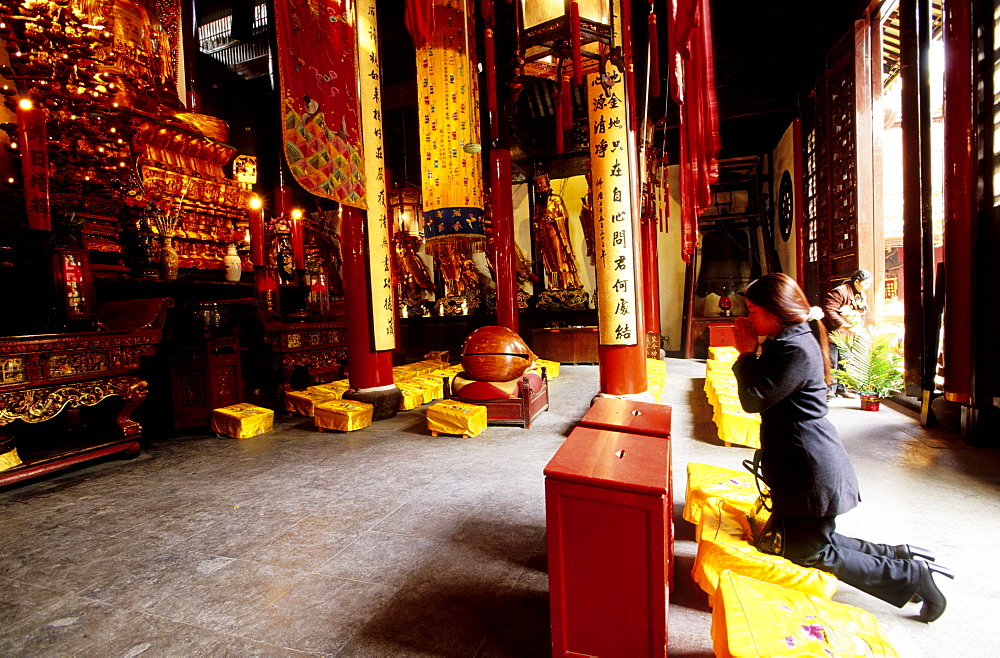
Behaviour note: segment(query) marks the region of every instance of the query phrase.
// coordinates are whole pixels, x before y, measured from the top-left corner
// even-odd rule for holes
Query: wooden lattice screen
[[[818,303],[827,290],[839,284],[858,268],[857,177],[857,158],[854,47],[850,33],[828,53],[826,69],[803,110],[805,181],[805,291],[813,303]]]

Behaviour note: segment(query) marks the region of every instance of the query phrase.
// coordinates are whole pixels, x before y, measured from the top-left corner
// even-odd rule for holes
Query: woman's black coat
[[[786,328],[766,342],[760,356],[742,355],[733,366],[742,405],[747,412],[759,412],[762,418],[760,455],[763,477],[770,489],[775,510],[786,515],[810,517],[839,515],[855,507],[860,499],[856,475],[835,429],[826,417],[828,412],[822,351],[806,322]]]

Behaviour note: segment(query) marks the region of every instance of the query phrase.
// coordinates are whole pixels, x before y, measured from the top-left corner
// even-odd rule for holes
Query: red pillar
[[[660,317],[658,271],[658,229],[655,215],[649,215],[641,218],[642,282],[642,289],[644,301],[644,322],[647,335],[652,334],[659,335],[661,330],[660,325]]]
[[[348,313],[347,338],[349,381],[351,388],[363,391],[392,386],[392,350],[378,352],[373,350],[371,315],[369,309],[369,294],[367,280],[363,223],[364,217],[362,210],[342,205],[341,234],[342,264],[345,304]]]
[[[494,263],[496,270],[496,302],[497,324],[518,333],[517,281],[516,272],[510,150],[501,144],[500,133],[499,98],[496,81],[495,52],[493,32],[494,24],[493,0],[482,0],[481,7],[485,23],[483,46],[486,75],[486,91],[490,161],[490,189],[492,213]]]
[[[975,253],[972,231],[975,201],[973,167],[974,156],[972,62],[970,2],[947,2],[944,9],[945,80],[944,111],[944,131],[945,167],[943,183],[944,197],[944,261],[947,266],[945,281],[947,302],[944,315],[944,388],[946,399],[968,405],[971,395],[973,342],[972,319],[973,261],[969,256]]]
[[[495,148],[491,150],[491,194],[493,206],[493,222],[496,276],[496,300],[497,323],[517,333],[519,320],[517,301],[517,288],[511,180],[511,167],[510,150]]]

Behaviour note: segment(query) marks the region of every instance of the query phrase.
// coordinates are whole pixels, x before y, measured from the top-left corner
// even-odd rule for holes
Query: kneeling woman
[[[753,282],[746,291],[750,318],[736,318],[735,343],[741,355],[734,365],[742,407],[748,412],[759,412],[762,417],[759,455],[762,477],[770,489],[775,519],[783,529],[783,556],[798,564],[827,571],[842,581],[900,608],[910,600],[924,601],[918,620],[932,623],[944,612],[947,601],[933,580],[934,572],[953,577],[949,571],[936,565],[928,551],[908,545],[877,544],[836,534],[836,517],[854,508],[860,500],[857,478],[835,428],[827,418],[826,394],[830,368],[824,351],[828,340],[821,322],[809,322],[810,306],[799,286],[785,274],[768,274]],[[758,355],[758,336],[768,337]]]

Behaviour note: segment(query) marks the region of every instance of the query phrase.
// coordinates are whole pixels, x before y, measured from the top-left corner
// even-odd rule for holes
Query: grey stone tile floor
[[[154,441],[134,460],[104,462],[0,491],[0,656],[536,656],[550,655],[543,468],[599,390],[597,366],[565,366],[551,385],[552,407],[529,429],[492,426],[473,439],[428,435],[422,407],[350,434],[319,433],[302,417],[279,417],[271,433],[240,441],[201,434]],[[862,412],[856,399],[832,402],[831,414],[858,469],[864,503],[841,519],[841,532],[888,543],[912,543],[937,550],[939,561],[957,571],[957,580],[940,583],[950,602],[946,615],[930,626],[911,620],[918,606],[897,609],[842,584],[835,600],[873,611],[901,656],[1000,656],[1000,572],[992,562],[1000,540],[1000,452],[969,446],[947,431],[921,428],[912,413],[890,404],[877,413]],[[669,653],[675,656],[712,656],[708,599],[689,577],[695,551],[693,528],[682,520],[686,462],[695,461],[736,468],[752,451],[720,444],[702,389],[705,365],[702,361],[668,359],[664,402],[673,405],[676,570],[669,614]]]

